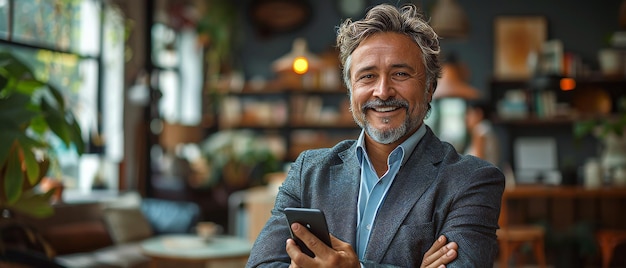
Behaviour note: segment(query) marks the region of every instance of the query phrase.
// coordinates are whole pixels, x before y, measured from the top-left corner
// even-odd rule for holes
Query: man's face
[[[365,129],[366,133],[378,143],[389,144],[406,137],[417,129],[423,121],[428,109],[428,104],[432,98],[431,94],[426,93],[426,77],[420,48],[407,36],[396,33],[378,33],[367,38],[353,51],[350,69],[350,75],[352,87],[351,98],[351,110],[354,118],[358,125]]]

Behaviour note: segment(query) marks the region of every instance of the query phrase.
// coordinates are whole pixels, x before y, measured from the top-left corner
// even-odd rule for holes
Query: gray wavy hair
[[[438,36],[424,18],[424,16],[416,6],[412,4],[407,4],[400,7],[396,7],[389,4],[382,4],[374,7],[368,11],[364,19],[356,21],[347,18],[337,29],[337,37],[336,42],[340,53],[339,57],[343,71],[343,79],[350,92],[353,90],[350,82],[350,66],[352,53],[359,45],[364,40],[373,34],[385,32],[393,32],[403,34],[409,36],[420,48],[422,52],[422,57],[426,73],[426,84],[430,94],[433,94],[437,84],[437,80],[441,75],[441,66],[439,58],[440,49]]]

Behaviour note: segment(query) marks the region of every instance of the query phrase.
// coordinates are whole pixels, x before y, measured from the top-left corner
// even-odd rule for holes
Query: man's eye
[[[369,79],[373,78],[373,75],[369,74],[367,74],[362,76],[358,79],[360,80],[363,79]]]
[[[397,72],[399,73],[395,73],[393,77],[397,80],[399,81],[403,81],[409,79],[411,77],[409,73],[403,72]]]

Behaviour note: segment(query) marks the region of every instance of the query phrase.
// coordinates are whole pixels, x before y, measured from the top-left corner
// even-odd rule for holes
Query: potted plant
[[[217,132],[208,137],[201,145],[201,149],[208,171],[205,178],[204,186],[209,187],[221,183],[231,189],[238,189],[261,184],[264,175],[280,170],[280,161],[277,156],[272,150],[266,141],[255,135],[252,131],[246,130],[226,130]]]
[[[0,198],[0,210],[5,211],[13,211],[36,217],[45,217],[51,215],[53,211],[49,200],[54,191],[42,192],[37,187],[45,176],[49,166],[57,161],[49,143],[50,135],[55,135],[67,146],[74,145],[78,154],[82,154],[84,147],[80,128],[62,93],[54,86],[37,78],[30,67],[15,55],[8,52],[0,52],[0,142]]]
[[[600,161],[603,168],[604,176],[616,180],[624,179],[615,177],[616,174],[620,174],[626,171],[626,137],[625,133],[626,125],[626,98],[622,98],[618,103],[618,113],[613,116],[604,116],[586,120],[579,121],[574,124],[574,137],[580,139],[588,135],[592,135],[600,140],[602,150],[600,154]]]

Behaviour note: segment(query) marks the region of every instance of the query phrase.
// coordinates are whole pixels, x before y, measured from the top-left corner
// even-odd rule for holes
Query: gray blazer
[[[398,266],[403,267],[419,267],[424,255],[441,233],[459,245],[458,257],[446,267],[493,267],[498,248],[496,234],[504,184],[504,176],[498,168],[488,162],[472,156],[459,155],[449,143],[440,141],[428,127],[427,132],[400,170],[379,210],[363,260],[366,267]],[[290,235],[286,218],[282,212],[285,207],[307,207],[322,209],[326,216],[330,233],[356,248],[357,202],[360,177],[360,168],[356,155],[356,141],[342,141],[332,148],[305,151],[295,161],[278,193],[272,215],[255,242],[246,267],[288,267],[290,259],[285,250],[285,241]]]

